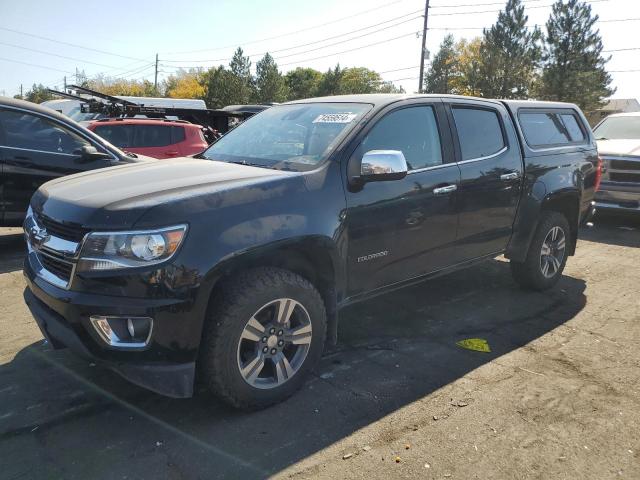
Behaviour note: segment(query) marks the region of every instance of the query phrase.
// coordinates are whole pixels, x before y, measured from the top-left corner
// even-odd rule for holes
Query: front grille
[[[72,270],[73,266],[71,263],[55,258],[51,256],[42,254],[38,254],[38,257],[41,263],[44,268],[64,281],[69,282],[72,274]]]
[[[58,222],[40,214],[37,219],[38,223],[45,228],[48,234],[70,241],[78,243],[81,241],[89,230],[83,228],[76,224],[64,223]]]
[[[635,170],[640,171],[640,160],[610,160],[610,168],[616,170]]]
[[[617,182],[636,183],[640,183],[640,171],[637,173],[624,173],[609,171],[609,177],[610,181]]]

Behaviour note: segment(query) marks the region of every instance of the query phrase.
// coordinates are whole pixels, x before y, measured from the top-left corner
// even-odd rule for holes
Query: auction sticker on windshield
[[[350,112],[346,112],[344,113],[337,113],[321,114],[314,119],[312,123],[333,123],[344,124],[349,123],[354,120],[358,115]]]

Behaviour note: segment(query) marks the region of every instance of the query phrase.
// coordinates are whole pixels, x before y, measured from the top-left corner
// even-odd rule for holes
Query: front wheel
[[[283,400],[300,388],[307,374],[318,362],[322,353],[326,331],[326,313],[321,296],[311,283],[290,271],[273,268],[260,268],[243,272],[218,291],[213,299],[204,332],[200,369],[205,381],[215,394],[234,407],[249,410],[263,408]]]
[[[568,245],[571,240],[569,224],[563,214],[556,212],[546,212],[541,219],[530,245],[525,262],[510,261],[512,274],[517,283],[526,288],[537,290],[545,290],[555,285],[561,276],[567,260]]]

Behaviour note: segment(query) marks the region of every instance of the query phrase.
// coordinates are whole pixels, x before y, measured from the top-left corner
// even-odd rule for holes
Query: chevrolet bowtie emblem
[[[34,225],[29,232],[29,238],[32,246],[36,248],[40,248],[50,237],[45,228],[40,228]]]

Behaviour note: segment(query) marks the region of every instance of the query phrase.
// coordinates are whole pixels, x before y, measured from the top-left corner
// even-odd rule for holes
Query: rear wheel
[[[300,388],[307,374],[317,363],[321,357],[326,331],[326,315],[323,301],[320,295],[310,282],[290,271],[273,268],[260,268],[244,272],[233,279],[214,296],[205,328],[200,365],[201,372],[210,389],[223,400],[235,407],[245,409],[260,409],[283,400]]]
[[[571,240],[569,226],[565,217],[557,212],[546,212],[541,219],[530,245],[525,262],[510,261],[512,274],[517,283],[524,287],[539,290],[544,290],[552,287],[559,279],[566,264],[568,247]]]

